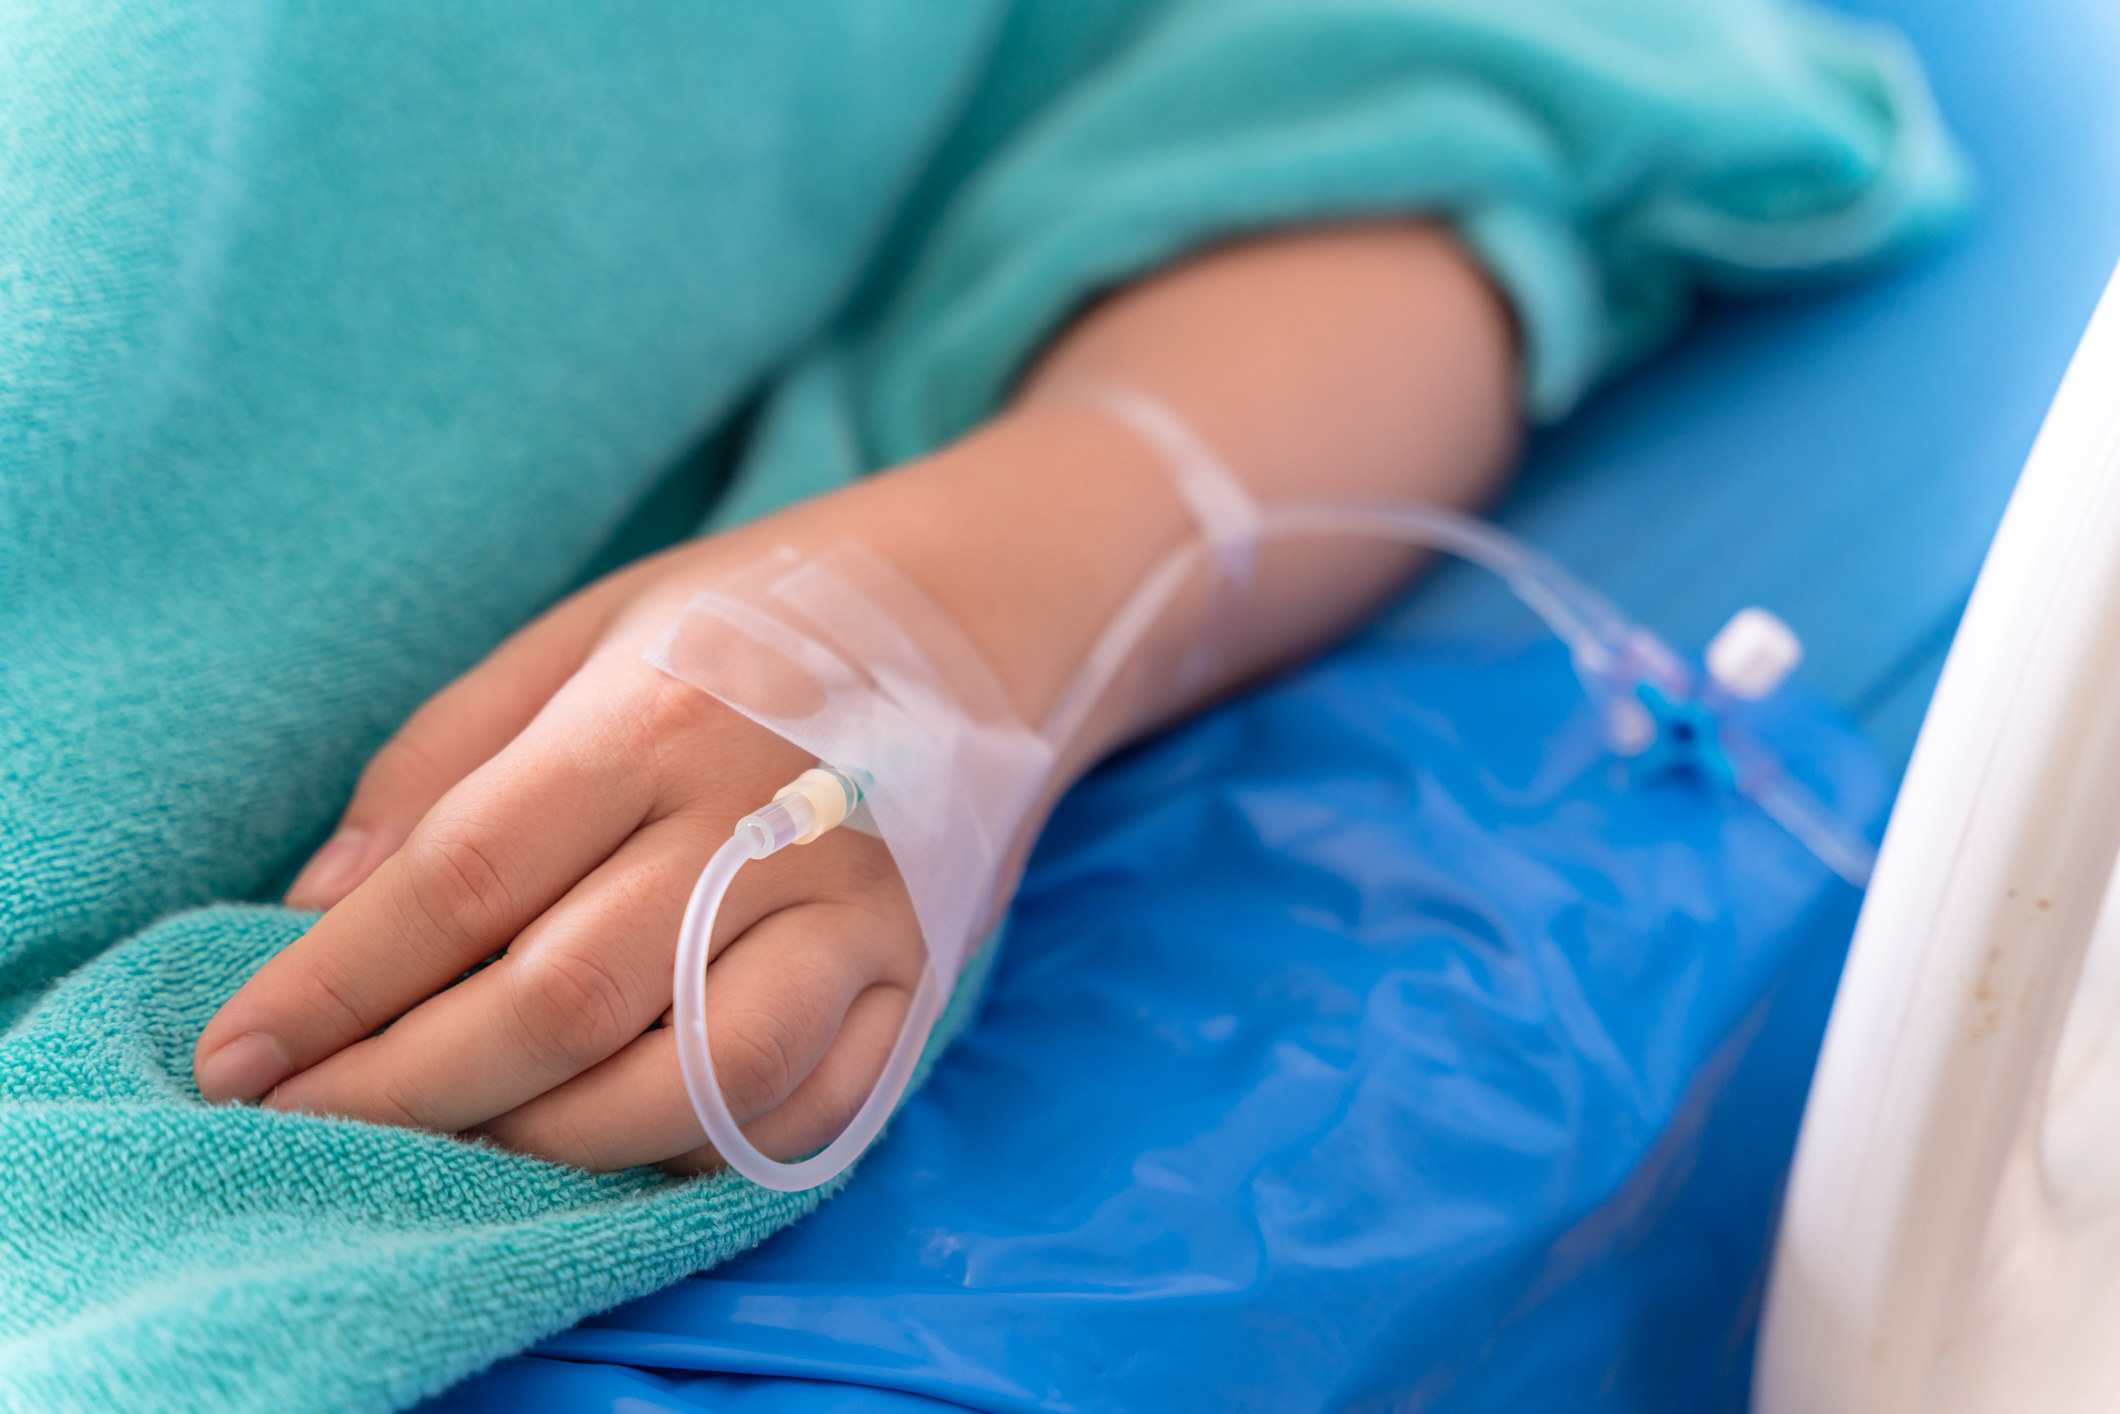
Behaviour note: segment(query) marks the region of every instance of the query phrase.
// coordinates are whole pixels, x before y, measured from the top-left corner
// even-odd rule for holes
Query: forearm
[[[1496,488],[1515,442],[1512,333],[1505,309],[1466,254],[1436,229],[1408,225],[1295,234],[1221,251],[1130,288],[1097,306],[1057,340],[1006,412],[946,450],[738,533],[735,540],[818,545],[849,537],[868,541],[925,584],[987,655],[1029,721],[1043,719],[1106,623],[1149,566],[1195,529],[1155,451],[1105,411],[1068,390],[1095,379],[1149,393],[1188,420],[1262,502],[1332,496],[1393,497],[1462,507]],[[1238,681],[1316,649],[1371,607],[1408,572],[1413,556],[1396,546],[1333,543],[1268,546],[1241,610],[1219,634],[1213,671],[1189,682],[1178,671],[1206,622],[1204,581],[1174,605],[1068,754],[1075,767]]]

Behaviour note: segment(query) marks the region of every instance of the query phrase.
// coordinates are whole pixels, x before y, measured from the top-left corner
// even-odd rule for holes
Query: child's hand
[[[698,869],[741,817],[811,762],[800,751],[637,657],[639,645],[691,590],[730,568],[715,544],[687,550],[584,592],[532,625],[422,709],[368,767],[339,833],[290,891],[289,902],[331,911],[233,998],[200,1038],[198,1076],[209,1098],[264,1098],[268,1105],[447,1131],[478,1129],[510,1146],[594,1169],[673,1159],[703,1142],[678,1070],[673,1031],[653,1029],[672,1003],[671,970],[680,918]],[[716,1064],[732,1111],[766,1152],[793,1158],[832,1138],[860,1104],[894,1037],[925,955],[907,897],[879,840],[839,831],[744,870],[720,915],[705,1008]]]
[[[1103,537],[1103,554],[1081,551],[1076,527],[1100,520],[1099,497],[1148,491],[1170,502],[1126,438],[1076,409],[1011,418],[937,456],[727,535],[671,550],[587,588],[523,630],[423,707],[369,765],[337,833],[289,889],[289,904],[329,910],[309,932],[259,971],[206,1027],[195,1056],[202,1095],[450,1132],[478,1131],[510,1147],[594,1169],[673,1160],[686,1168],[714,1162],[683,1085],[673,1032],[665,1028],[680,921],[700,869],[737,823],[813,760],[702,692],[649,666],[639,654],[694,593],[787,543],[815,551],[857,537],[912,573],[986,649],[1029,713],[1047,705],[1132,575],[1186,528],[1175,504],[1135,511],[1130,532]],[[719,914],[704,994],[710,1047],[729,1108],[764,1153],[796,1159],[835,1137],[866,1097],[894,1041],[927,955],[909,899],[881,841],[842,829],[743,869]],[[1072,465],[1085,452],[1108,464],[1102,478]],[[961,549],[967,539],[994,547],[988,558]]]
[[[592,585],[522,631],[421,709],[369,766],[340,829],[289,890],[289,904],[329,910],[313,929],[259,971],[205,1027],[194,1058],[202,1095],[452,1132],[477,1131],[513,1148],[588,1167],[715,1163],[685,1091],[667,1014],[679,923],[698,872],[738,821],[811,763],[800,751],[638,657],[692,594],[786,544],[813,552],[860,540],[925,588],[987,658],[1027,722],[1042,719],[1135,579],[1193,528],[1154,452],[1085,406],[1037,397],[1046,384],[1080,373],[1136,384],[1187,411],[1266,500],[1297,485],[1314,495],[1393,495],[1464,504],[1496,476],[1513,438],[1509,321],[1475,269],[1444,235],[1415,226],[1301,235],[1214,255],[1107,301],[1057,344],[1023,406],[944,452],[728,534],[667,552]],[[833,1138],[867,1096],[895,1037],[926,956],[909,900],[881,843],[843,829],[742,870],[719,916],[703,995],[712,1056],[731,1111],[768,1156],[797,1159]],[[1324,640],[1405,574],[1411,557],[1390,547],[1270,547],[1213,680],[1179,690],[1203,605],[1175,604],[1062,757],[1054,792],[1116,743]]]

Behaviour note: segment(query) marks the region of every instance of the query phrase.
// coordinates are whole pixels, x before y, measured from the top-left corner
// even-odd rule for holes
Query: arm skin
[[[199,1038],[194,1067],[203,1096],[488,1137],[506,1146],[585,1167],[712,1166],[665,1028],[677,928],[694,876],[737,819],[810,763],[801,752],[636,656],[693,592],[785,543],[816,551],[855,538],[881,552],[934,596],[989,659],[1028,720],[1040,720],[1135,580],[1193,527],[1152,450],[1097,408],[1053,390],[1085,375],[1136,386],[1188,418],[1263,501],[1302,496],[1390,496],[1469,506],[1497,489],[1516,442],[1513,329],[1502,302],[1447,234],[1411,223],[1294,232],[1211,252],[1104,299],[1055,340],[1008,410],[948,448],[736,531],[674,548],[598,581],[533,622],[421,708],[367,768],[340,829],[289,890],[290,905],[329,911],[228,1001]],[[709,1035],[731,1109],[766,1153],[796,1158],[833,1137],[863,1099],[901,1020],[924,954],[908,899],[879,841],[840,830],[744,870],[721,913],[705,995]],[[1117,745],[1330,642],[1405,579],[1416,559],[1396,547],[1288,543],[1264,550],[1254,592],[1209,682],[1175,686],[1204,616],[1204,590],[1174,606],[1064,760],[1063,785]],[[457,985],[465,969],[499,952],[501,960]]]

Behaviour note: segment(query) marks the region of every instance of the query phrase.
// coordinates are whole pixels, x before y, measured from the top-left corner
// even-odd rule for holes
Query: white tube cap
[[[1748,607],[1735,614],[1707,646],[1706,667],[1713,682],[1732,696],[1746,700],[1760,700],[1775,691],[1802,659],[1802,644],[1795,632],[1774,614],[1757,607]]]

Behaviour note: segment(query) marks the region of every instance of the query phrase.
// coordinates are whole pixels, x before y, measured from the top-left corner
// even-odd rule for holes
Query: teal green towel
[[[0,1409],[384,1409],[403,1405],[584,1315],[716,1263],[808,1210],[737,1180],[586,1175],[437,1136],[200,1104],[188,1077],[191,1040],[220,1001],[307,918],[237,901],[269,898],[329,826],[363,760],[413,706],[580,577],[632,516],[626,543],[691,531],[649,492],[754,394],[761,410],[717,517],[732,522],[934,446],[988,414],[1039,343],[1096,293],[1223,237],[1310,221],[1425,214],[1453,223],[1512,299],[1524,335],[1526,409],[1549,418],[1670,334],[1701,290],[1742,290],[1873,262],[1937,232],[1963,203],[1966,181],[1911,61],[1889,35],[1766,0],[1248,0],[1174,5],[1122,0],[823,0],[808,7],[494,0],[455,4],[73,0],[0,9],[0,1025]]]

